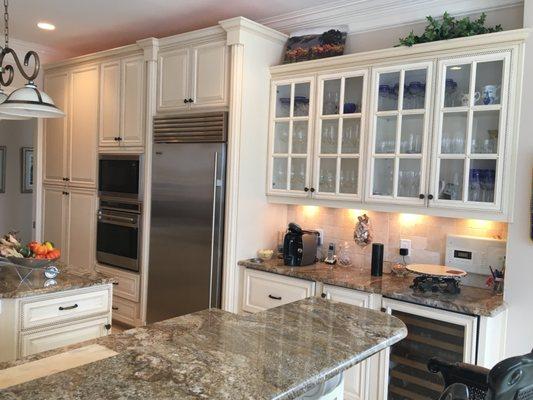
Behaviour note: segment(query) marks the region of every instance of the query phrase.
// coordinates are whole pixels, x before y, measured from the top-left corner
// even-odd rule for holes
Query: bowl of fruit
[[[5,258],[10,262],[17,265],[29,268],[44,268],[60,258],[61,254],[60,250],[54,247],[53,243],[48,241],[42,242],[33,241],[24,246],[13,233],[9,233],[2,238],[0,238],[0,256]]]

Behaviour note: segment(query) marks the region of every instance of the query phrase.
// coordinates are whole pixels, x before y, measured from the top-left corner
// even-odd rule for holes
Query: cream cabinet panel
[[[135,57],[137,58],[126,59],[121,62],[121,95],[120,97],[122,102],[120,115],[121,117],[120,123],[121,127],[120,131],[121,145],[130,146],[142,146],[144,141],[144,120],[145,96],[144,61],[143,57]]]
[[[95,260],[96,216],[97,195],[95,191],[90,191],[82,189],[70,189],[68,193],[69,202],[68,213],[66,220],[66,229],[68,237],[68,264],[73,267],[80,270],[92,270]]]
[[[101,64],[100,71],[100,113],[99,136],[99,146],[118,146],[120,142],[115,139],[120,136],[120,106],[121,92],[120,88],[121,80],[121,68],[119,60]]]
[[[139,303],[130,301],[123,298],[117,296],[113,296],[112,315],[113,320],[132,326],[138,325],[140,308]]]
[[[157,104],[158,110],[163,111],[171,109],[176,110],[189,108],[189,103],[190,81],[189,74],[190,63],[189,48],[160,52],[158,59],[158,100]]]
[[[95,319],[71,324],[53,329],[32,332],[22,333],[20,337],[20,348],[19,357],[23,357],[49,350],[77,343],[88,340],[95,339],[107,335],[108,330],[105,326],[109,324],[108,318],[103,317]]]
[[[67,127],[68,115],[64,118],[59,118],[45,119],[44,144],[43,154],[44,156],[44,183],[49,183],[54,184],[63,183],[68,174],[67,171],[67,159],[66,155],[67,147]],[[52,98],[58,107],[68,113],[68,100],[69,78],[68,71],[46,76],[44,80],[44,85],[46,93]]]
[[[89,66],[72,71],[69,141],[69,157],[70,183],[75,186],[96,188],[97,154],[98,116],[99,73],[98,66]]]
[[[66,201],[65,189],[62,187],[44,186],[43,191],[43,238],[54,243],[55,247],[62,249],[61,261],[65,262],[69,258],[65,247],[65,233],[64,229],[65,223],[67,202]]]
[[[95,269],[104,275],[115,279],[116,281],[113,285],[113,295],[135,302],[140,301],[140,275],[136,273],[132,273],[118,268],[112,268],[97,264]]]
[[[192,79],[193,81],[191,97],[193,100],[190,107],[213,106],[220,105],[222,106],[226,104],[227,83],[227,47],[225,42],[216,42],[192,48],[193,56],[193,75]]]

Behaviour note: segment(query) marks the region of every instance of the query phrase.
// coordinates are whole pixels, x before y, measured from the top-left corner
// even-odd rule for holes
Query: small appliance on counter
[[[317,258],[317,253],[319,238],[319,232],[316,231],[304,230],[298,225],[294,223],[290,223],[284,238],[283,253],[284,264],[288,266],[301,266],[310,265],[316,262]]]

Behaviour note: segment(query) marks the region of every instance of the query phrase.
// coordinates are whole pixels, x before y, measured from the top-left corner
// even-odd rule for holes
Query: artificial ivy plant
[[[426,27],[422,35],[415,35],[412,30],[408,36],[399,39],[400,43],[396,46],[411,46],[415,44],[437,41],[476,35],[501,31],[503,30],[500,24],[493,27],[485,27],[486,14],[482,13],[478,19],[472,20],[468,17],[457,19],[445,12],[442,19],[436,19],[430,16],[426,17],[429,23]]]

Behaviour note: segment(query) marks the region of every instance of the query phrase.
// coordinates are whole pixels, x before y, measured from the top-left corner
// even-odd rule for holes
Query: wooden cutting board
[[[93,344],[59,354],[5,369],[0,371],[0,390],[16,385],[40,378],[57,373],[117,355],[118,353],[101,345]]]

